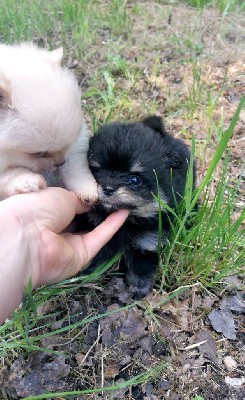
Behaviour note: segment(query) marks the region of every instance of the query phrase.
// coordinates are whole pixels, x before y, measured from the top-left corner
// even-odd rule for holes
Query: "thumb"
[[[129,212],[128,210],[120,210],[111,214],[98,226],[92,231],[85,234],[77,235],[72,235],[70,234],[66,236],[72,246],[80,256],[81,262],[81,266],[85,266],[99,251],[113,236],[119,229],[123,224],[128,216]]]

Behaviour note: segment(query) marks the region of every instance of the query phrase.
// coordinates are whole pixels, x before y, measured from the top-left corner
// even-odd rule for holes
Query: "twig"
[[[96,345],[97,344],[98,344],[100,337],[101,339],[102,334],[100,334],[100,326],[99,324],[98,331],[98,335],[96,340],[89,349],[79,364],[80,364],[80,365],[84,363],[86,359],[92,350]]]
[[[202,341],[197,343],[195,343],[184,348],[179,348],[179,350],[183,350],[184,351],[192,349],[198,347],[207,342],[207,340]]]

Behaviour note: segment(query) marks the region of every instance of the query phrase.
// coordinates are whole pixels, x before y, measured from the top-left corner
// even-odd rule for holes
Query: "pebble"
[[[225,365],[228,370],[228,371],[232,371],[237,367],[237,363],[231,356],[227,356],[223,358],[225,359],[223,360]]]

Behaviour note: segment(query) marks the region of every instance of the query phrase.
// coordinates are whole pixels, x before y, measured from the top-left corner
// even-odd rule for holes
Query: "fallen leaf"
[[[160,394],[164,395],[166,391],[168,391],[170,389],[171,385],[171,383],[167,380],[164,379],[162,380],[158,383],[158,390],[159,394]]]
[[[197,333],[196,338],[196,342],[198,342],[207,341],[198,347],[200,354],[203,354],[203,356],[214,363],[218,362],[217,361],[217,353],[216,355],[217,350],[216,343],[212,337],[209,331],[204,329],[202,329]]]
[[[239,314],[241,313],[245,313],[245,303],[236,295],[231,296],[229,295],[230,296],[225,296],[221,301],[220,306],[221,310],[226,310],[224,311],[230,310],[228,311],[233,311]]]
[[[118,363],[114,362],[108,363],[110,364],[105,365],[104,371],[104,375],[105,379],[109,379],[114,378],[118,375],[120,371],[120,367]]]
[[[222,310],[215,309],[208,314],[208,317],[213,328],[216,332],[221,333],[227,338],[230,339],[236,339],[236,331],[235,326],[234,319],[231,312],[229,312]]]
[[[101,323],[102,339],[102,343],[108,347],[112,346],[114,344],[119,340],[121,340],[126,344],[131,344],[135,346],[138,340],[146,335],[146,331],[147,325],[145,320],[144,320],[142,311],[135,307],[129,308],[131,309],[122,310],[117,313],[110,314],[103,319]],[[115,304],[110,305],[107,310],[108,311],[114,310],[119,307]]]
[[[3,386],[7,393],[14,398],[17,396],[24,397],[42,394],[43,393],[56,391],[64,388],[65,384],[64,378],[70,373],[70,367],[65,362],[65,356],[52,356],[53,361],[50,361],[50,356],[42,352],[31,352],[28,357],[26,363],[21,355],[14,362],[10,368],[6,379]]]
[[[154,341],[152,336],[150,335],[151,336],[146,336],[140,339],[139,339],[138,343],[140,347],[141,347],[143,351],[147,351],[150,354],[154,353],[153,352],[153,345]]]

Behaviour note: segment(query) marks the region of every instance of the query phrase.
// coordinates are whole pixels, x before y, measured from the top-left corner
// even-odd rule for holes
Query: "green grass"
[[[228,142],[232,135],[240,112],[245,104],[245,96],[244,96],[227,130],[224,131],[210,163],[205,176],[196,191],[192,195],[192,176],[190,172],[186,187],[186,193],[178,214],[169,209],[175,216],[175,221],[172,225],[172,237],[162,255],[162,277],[161,288],[170,288],[199,281],[203,286],[212,287],[222,282],[225,277],[244,273],[245,246],[243,224],[245,216],[245,209],[234,220],[233,216],[239,197],[239,191],[241,187],[241,178],[235,186],[230,183],[228,171],[229,159],[227,155],[220,161],[226,152]],[[214,194],[210,192],[210,188],[214,171],[220,162],[223,164]],[[195,145],[193,140],[193,154]],[[198,211],[195,207],[199,203]],[[190,224],[191,228],[185,227]]]
[[[50,46],[54,43],[72,48],[77,56],[83,54],[90,44],[95,42],[98,36],[97,28],[109,29],[112,35],[116,36],[121,35],[127,36],[131,30],[131,23],[128,10],[128,4],[127,0],[115,0],[107,1],[105,5],[102,1],[96,0],[92,2],[88,0],[73,1],[69,0],[52,0],[54,1],[30,0],[21,1],[15,0],[3,0],[0,4],[0,41],[10,43],[23,41],[45,39]],[[241,0],[186,0],[188,4],[201,9],[206,6],[212,6],[217,8],[224,12],[228,12],[236,10],[244,10],[244,2]],[[132,13],[141,11],[137,6],[133,6]],[[186,45],[193,47],[193,40],[190,40]]]
[[[213,7],[225,13],[230,12],[232,12],[238,9],[243,10],[245,9],[244,3],[243,0],[185,0],[185,2],[189,5],[197,8],[202,9],[205,7]]]
[[[103,2],[96,0],[92,2],[88,0],[73,1],[69,0],[52,0],[54,1],[30,0],[21,1],[15,0],[5,0],[0,3],[0,40],[6,43],[10,43],[33,40],[38,42],[44,40],[50,47],[62,45],[76,56],[85,56],[85,49],[88,56],[88,50],[90,45],[96,41],[98,27],[109,30],[114,36],[127,33],[128,29],[128,19],[126,9],[126,1],[112,0],[109,7],[105,6]]]

